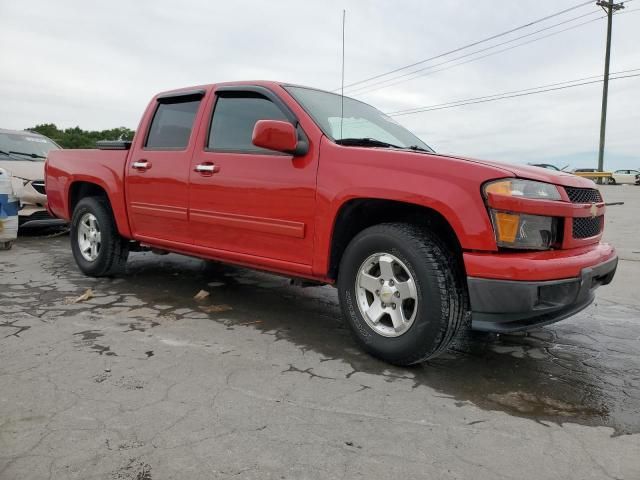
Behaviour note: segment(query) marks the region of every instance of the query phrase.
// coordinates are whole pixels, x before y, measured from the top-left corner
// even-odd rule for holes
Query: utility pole
[[[624,8],[623,2],[617,4],[612,0],[607,1],[599,0],[595,3],[604,9],[607,14],[607,34],[603,89],[601,119],[599,149],[598,166],[598,171],[603,171],[604,167],[604,153],[605,143],[606,121],[607,112],[608,92],[610,55],[612,28],[612,22],[613,12]]]

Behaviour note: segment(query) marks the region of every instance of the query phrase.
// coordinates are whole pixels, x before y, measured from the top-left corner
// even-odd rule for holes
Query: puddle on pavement
[[[162,256],[134,254],[130,258],[126,277],[110,282],[108,288],[123,293],[133,293],[150,306],[161,305],[176,313],[187,308],[199,311],[193,297],[201,288],[210,291],[209,303],[229,304],[233,310],[208,315],[210,319],[223,318],[229,328],[250,327],[293,343],[301,349],[320,353],[325,360],[341,360],[351,365],[352,371],[384,376],[387,381],[410,380],[415,387],[428,386],[453,399],[461,406],[470,402],[483,409],[500,411],[534,420],[560,423],[568,421],[586,425],[613,427],[614,435],[640,433],[640,360],[636,353],[640,324],[622,322],[631,315],[640,317],[640,310],[627,311],[625,306],[605,304],[586,311],[575,321],[564,322],[526,334],[508,335],[471,334],[447,355],[416,367],[398,368],[372,358],[359,350],[342,323],[335,290],[330,287],[303,288],[291,286],[287,279],[271,275],[175,255]],[[60,268],[75,269],[69,254]]]

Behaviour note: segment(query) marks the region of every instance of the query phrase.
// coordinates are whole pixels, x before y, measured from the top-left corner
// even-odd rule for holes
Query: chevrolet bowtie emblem
[[[593,202],[590,208],[590,213],[592,218],[596,216],[598,212],[598,208],[596,204],[594,203]]]

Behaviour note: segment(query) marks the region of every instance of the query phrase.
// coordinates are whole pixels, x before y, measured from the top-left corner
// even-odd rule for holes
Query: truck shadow
[[[172,255],[160,258],[149,255],[137,255],[129,262],[126,287],[146,302],[170,304],[176,308],[194,307],[193,295],[202,288],[211,292],[209,303],[230,305],[233,310],[222,313],[209,313],[209,319],[226,322],[227,328],[254,328],[279,340],[291,342],[304,351],[313,351],[321,355],[321,361],[337,360],[345,362],[353,369],[349,376],[357,372],[382,376],[389,382],[410,381],[415,389],[426,386],[456,400],[456,405],[462,406],[470,402],[483,409],[496,410],[542,422],[573,422],[587,425],[612,427],[615,435],[640,433],[640,417],[636,415],[640,408],[640,362],[635,351],[635,340],[640,334],[639,326],[621,325],[618,320],[640,315],[639,311],[629,312],[619,305],[602,303],[565,322],[526,334],[512,335],[497,335],[470,333],[443,357],[409,368],[394,367],[371,357],[358,348],[342,320],[335,290],[329,286],[304,288],[294,286],[285,278],[235,267]],[[161,294],[155,286],[163,286]],[[632,333],[624,329],[635,328]]]

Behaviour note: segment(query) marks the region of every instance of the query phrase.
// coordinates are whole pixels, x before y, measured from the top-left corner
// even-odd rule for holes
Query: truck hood
[[[488,166],[499,169],[512,176],[564,186],[583,188],[594,188],[594,182],[590,180],[565,172],[558,172],[538,167],[526,165],[518,165],[494,161],[482,160],[471,158],[458,156],[439,154],[431,154],[437,157],[449,158],[466,161],[466,162]]]
[[[45,161],[13,160],[2,160],[0,157],[0,167],[7,171],[10,175],[28,180],[44,180],[44,169]]]

